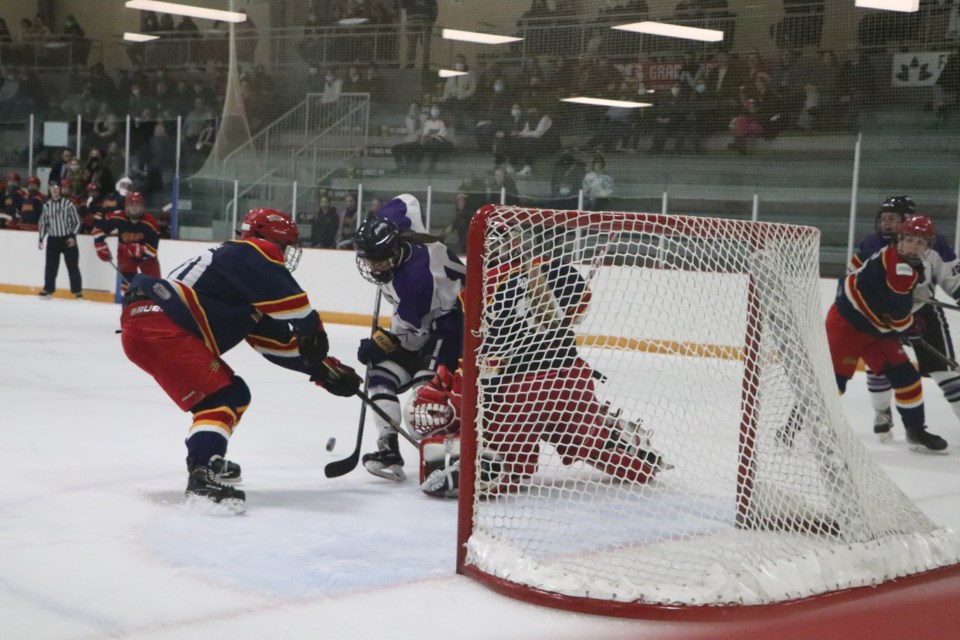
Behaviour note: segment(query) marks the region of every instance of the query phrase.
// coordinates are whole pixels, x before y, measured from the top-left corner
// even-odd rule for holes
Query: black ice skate
[[[226,483],[238,483],[242,481],[241,468],[239,464],[233,461],[227,460],[218,455],[214,455],[207,464],[213,471],[218,481]]]
[[[405,475],[402,469],[404,462],[399,450],[398,435],[394,433],[378,439],[378,452],[364,454],[362,458],[363,465],[367,471],[376,476],[397,482],[405,481]]]
[[[212,467],[203,465],[194,467],[190,472],[186,492],[187,499],[201,499],[224,505],[234,512],[240,513],[244,511],[245,495],[243,491],[218,481],[216,473]]]
[[[880,442],[885,444],[893,441],[893,432],[892,434],[893,421],[891,409],[889,407],[885,409],[876,411],[875,416],[875,420],[873,428],[874,433],[878,435]]]
[[[920,429],[908,430],[906,438],[911,450],[923,453],[937,454],[944,455],[948,453],[947,449],[948,443],[941,437],[929,432],[924,427]]]

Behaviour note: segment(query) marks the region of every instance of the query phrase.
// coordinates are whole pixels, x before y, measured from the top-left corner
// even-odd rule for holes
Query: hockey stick
[[[921,348],[929,354],[933,356],[956,371],[960,371],[960,364],[955,360],[942,353],[922,338],[915,338],[909,341],[913,345],[919,346]]]
[[[394,421],[392,417],[381,408],[364,392],[357,392],[357,396],[376,413],[382,418],[396,431],[415,447],[419,447],[419,443],[400,425]]]
[[[109,263],[117,273],[124,285],[129,287],[130,283],[120,270],[112,258],[109,261]]]
[[[932,298],[924,298],[920,299],[916,299],[915,302],[921,302],[925,304],[929,304],[933,306],[956,311],[960,311],[960,306],[948,303],[942,302],[936,299]]]
[[[357,394],[365,400],[361,407],[355,450],[347,458],[329,463],[324,467],[325,477],[332,478],[339,477],[348,473],[356,467],[359,461],[362,443],[367,404],[371,402],[366,395],[369,387],[370,371],[368,367],[364,377],[363,391]],[[374,305],[371,329],[371,335],[376,331],[379,321],[379,314],[382,294],[378,286]]]

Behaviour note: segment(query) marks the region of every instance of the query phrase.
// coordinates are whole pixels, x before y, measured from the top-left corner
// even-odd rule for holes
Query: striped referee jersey
[[[75,235],[81,227],[81,219],[74,204],[69,198],[62,197],[56,200],[52,198],[45,201],[39,223],[39,238],[42,243],[45,236],[56,237],[63,237]]]

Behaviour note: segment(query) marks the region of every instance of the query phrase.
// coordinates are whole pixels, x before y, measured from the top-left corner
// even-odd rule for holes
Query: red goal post
[[[464,390],[457,571],[520,600],[583,612],[639,618],[766,619],[779,613],[829,610],[836,621],[860,610],[857,625],[892,624],[890,616],[862,607],[862,600],[894,592],[905,606],[917,592],[946,609],[960,591],[958,536],[926,519],[871,460],[843,420],[824,336],[819,296],[818,231],[809,227],[698,217],[616,212],[559,211],[488,205],[475,214],[469,232],[465,302]],[[561,365],[559,387],[546,366],[532,374],[510,364],[531,344],[557,345],[568,332],[595,380],[586,384]],[[610,464],[609,452],[636,451],[610,444],[610,433],[640,423],[647,450],[656,450],[665,462],[648,480]],[[507,466],[516,451],[530,452],[531,429],[539,440],[533,462],[501,482],[490,482],[490,459]],[[584,292],[583,317],[563,316],[572,292]],[[519,378],[525,395],[566,409],[547,414],[540,403],[516,403]],[[526,314],[514,327],[502,314],[519,303]],[[561,414],[573,425],[540,424]],[[885,610],[912,616],[886,599]],[[534,320],[547,307],[554,320]],[[538,278],[554,289],[549,301]],[[531,330],[550,338],[525,340]]]

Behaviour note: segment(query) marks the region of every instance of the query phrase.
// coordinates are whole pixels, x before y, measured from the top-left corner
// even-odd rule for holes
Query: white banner
[[[891,85],[895,87],[910,87],[931,86],[935,85],[948,59],[950,52],[921,52],[917,53],[901,53],[893,55]]]

